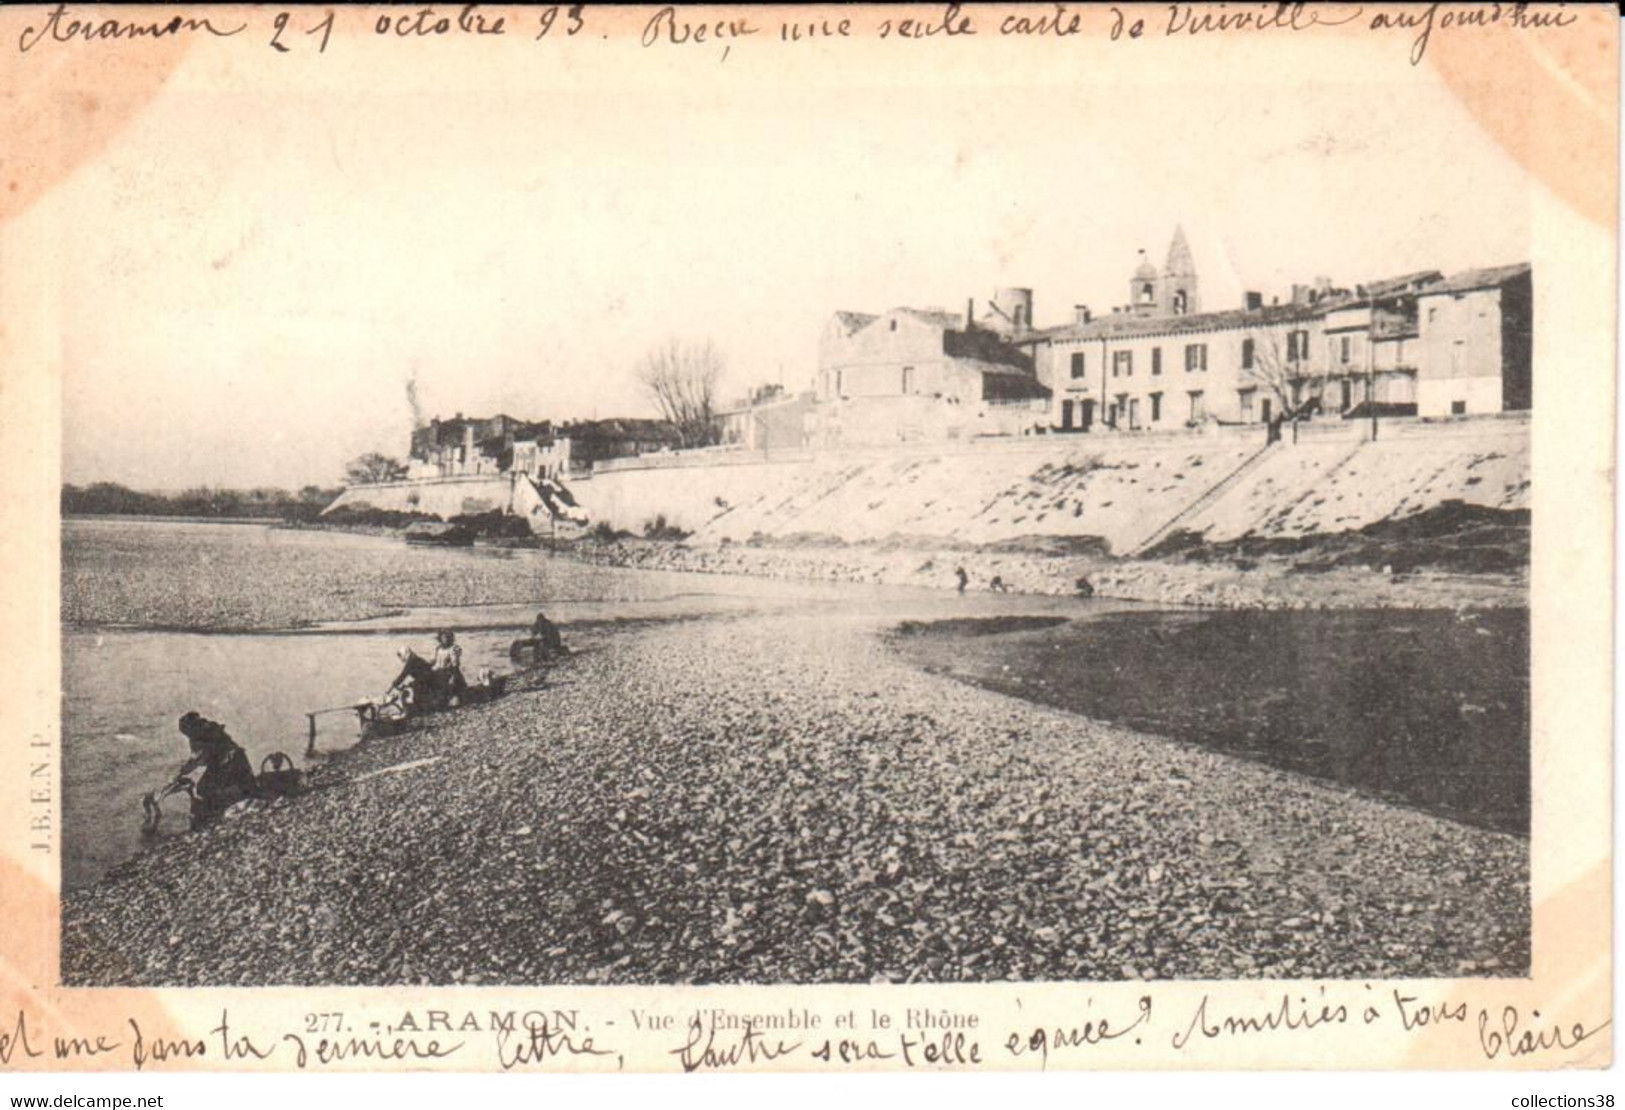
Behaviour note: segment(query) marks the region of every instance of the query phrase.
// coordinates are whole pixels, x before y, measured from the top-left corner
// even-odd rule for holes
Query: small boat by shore
[[[402,534],[406,544],[417,545],[466,547],[474,545],[475,535],[473,530],[461,525],[442,522],[421,521],[412,524],[406,528]]]

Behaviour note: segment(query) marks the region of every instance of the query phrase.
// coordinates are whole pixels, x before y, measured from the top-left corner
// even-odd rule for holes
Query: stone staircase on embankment
[[[1139,556],[1150,549],[1158,542],[1175,531],[1180,525],[1185,524],[1243,480],[1247,475],[1259,466],[1279,443],[1266,443],[1238,466],[1161,524],[1156,526],[1128,550],[1127,554],[1131,557]]]

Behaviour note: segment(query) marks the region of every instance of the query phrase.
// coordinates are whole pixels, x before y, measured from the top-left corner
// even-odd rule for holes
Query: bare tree
[[[1296,423],[1322,408],[1327,376],[1324,371],[1314,372],[1310,369],[1312,362],[1307,345],[1292,359],[1283,345],[1281,332],[1273,330],[1251,332],[1245,340],[1252,348],[1252,360],[1243,359],[1242,377],[1269,392],[1275,398],[1280,420]],[[1307,340],[1307,331],[1300,333]]]
[[[725,357],[710,339],[694,344],[671,339],[648,352],[635,368],[637,380],[665,418],[677,428],[685,447],[709,446],[718,442],[720,435],[715,406],[717,384],[725,365]]]
[[[350,461],[345,468],[346,482],[351,485],[369,484],[397,480],[405,477],[408,471],[407,466],[397,460],[376,452],[372,452],[360,456]]]

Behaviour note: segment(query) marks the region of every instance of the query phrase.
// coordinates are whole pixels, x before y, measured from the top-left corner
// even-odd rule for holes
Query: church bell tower
[[[1190,250],[1182,227],[1177,225],[1161,276],[1159,291],[1159,306],[1162,315],[1188,315],[1200,311],[1197,276]]]
[[[1143,248],[1139,253],[1139,263],[1131,278],[1128,304],[1133,313],[1144,316],[1155,315],[1159,312],[1161,300],[1159,292],[1160,280],[1157,270],[1150,263]]]

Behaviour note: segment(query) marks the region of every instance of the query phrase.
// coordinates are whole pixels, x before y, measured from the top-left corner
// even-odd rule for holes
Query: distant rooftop
[[[1018,345],[1057,340],[1127,338],[1158,335],[1171,335],[1254,326],[1264,326],[1311,320],[1337,309],[1368,305],[1374,300],[1383,300],[1407,293],[1424,296],[1493,287],[1532,272],[1529,262],[1463,271],[1447,278],[1438,270],[1418,271],[1365,283],[1358,295],[1336,289],[1312,302],[1273,304],[1254,309],[1241,308],[1184,315],[1140,315],[1128,310],[1098,317],[1087,323],[1075,323],[1035,331],[1009,340]],[[1380,322],[1378,331],[1405,331],[1402,322]]]
[[[1525,262],[1463,271],[1421,291],[1423,295],[1462,292],[1501,285],[1508,281],[1532,273],[1531,263]]]
[[[1171,316],[1143,316],[1128,312],[1101,317],[1086,324],[1074,324],[1045,330],[1012,340],[1017,344],[1056,339],[1106,339],[1167,334],[1171,335],[1231,328],[1250,325],[1267,325],[1311,319],[1323,314],[1335,302],[1336,298],[1313,304],[1294,304],[1269,305],[1258,309],[1239,309]]]

